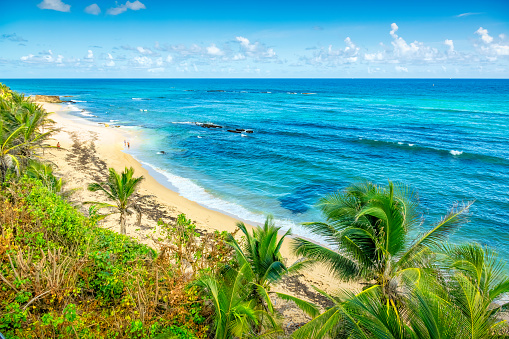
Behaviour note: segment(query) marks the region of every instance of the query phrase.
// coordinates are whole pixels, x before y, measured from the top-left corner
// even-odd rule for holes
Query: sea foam
[[[167,171],[151,164],[137,159],[142,164],[146,166],[165,177],[170,188],[174,190],[182,196],[189,200],[194,201],[207,208],[228,214],[245,221],[258,225],[262,225],[265,221],[266,215],[254,213],[240,205],[215,196],[208,192],[202,187],[193,182],[191,179],[181,177]],[[299,228],[292,220],[277,219],[275,221],[278,226],[282,227],[282,229]]]

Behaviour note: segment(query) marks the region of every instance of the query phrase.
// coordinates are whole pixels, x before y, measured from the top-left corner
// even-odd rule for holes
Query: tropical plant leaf
[[[274,293],[280,298],[287,301],[293,301],[298,307],[312,318],[313,318],[320,314],[319,307],[312,303],[291,295],[286,294],[277,292]]]

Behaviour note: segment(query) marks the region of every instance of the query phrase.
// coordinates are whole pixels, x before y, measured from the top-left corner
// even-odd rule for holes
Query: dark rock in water
[[[165,154],[165,151],[160,151],[160,154]]]
[[[223,128],[222,126],[211,123],[196,123],[196,125],[206,128]]]
[[[224,90],[207,90],[207,92],[227,92]]]
[[[237,133],[243,133],[241,131],[237,130],[227,130],[228,132]]]
[[[245,131],[245,129],[241,129],[237,128],[236,130],[238,131],[242,131],[240,132]]]
[[[254,131],[252,130],[245,130],[246,133],[254,133]]]
[[[61,101],[59,96],[45,95],[36,95],[35,97],[35,101],[38,102],[56,103],[60,103],[63,101]]]

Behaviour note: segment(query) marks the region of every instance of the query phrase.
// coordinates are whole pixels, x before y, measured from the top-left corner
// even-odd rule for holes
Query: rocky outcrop
[[[61,101],[59,96],[45,95],[36,95],[35,97],[35,101],[38,102],[56,103],[60,103],[63,101]]]
[[[204,128],[222,128],[222,126],[211,123],[197,123],[195,124]]]

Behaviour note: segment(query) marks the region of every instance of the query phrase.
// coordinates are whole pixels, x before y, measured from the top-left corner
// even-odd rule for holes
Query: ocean
[[[270,212],[281,227],[292,228],[294,235],[311,236],[299,224],[303,222],[324,220],[315,205],[321,196],[344,188],[355,181],[368,180],[385,185],[389,180],[408,184],[418,191],[425,230],[432,226],[456,204],[474,200],[467,223],[451,236],[451,242],[477,242],[494,247],[505,260],[509,259],[509,114],[509,80],[425,79],[88,79],[1,80],[13,89],[27,94],[70,95],[72,114],[94,122],[105,122],[138,131],[145,137],[131,141],[132,147],[128,152],[150,169],[161,183],[177,191],[182,195],[207,207],[230,214],[249,222],[261,223]],[[225,128],[207,128],[200,124],[217,124]],[[237,133],[226,131],[237,129],[254,131]]]

